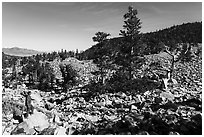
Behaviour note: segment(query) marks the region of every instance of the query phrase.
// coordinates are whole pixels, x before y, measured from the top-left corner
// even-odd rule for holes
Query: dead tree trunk
[[[173,54],[168,50],[166,48],[165,52],[166,50],[166,54],[167,52],[172,58],[170,72],[170,79],[172,79],[173,78],[174,68],[175,59],[174,54]]]

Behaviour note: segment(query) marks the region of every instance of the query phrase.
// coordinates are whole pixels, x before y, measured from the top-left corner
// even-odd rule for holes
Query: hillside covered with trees
[[[187,43],[193,44],[196,48],[197,47],[198,43],[202,43],[202,22],[196,22],[192,23],[188,23],[180,25],[173,26],[165,29],[153,32],[141,34],[140,33],[141,43],[144,47],[144,55],[152,54],[156,54],[158,53],[162,50],[161,45],[165,45],[174,50],[179,47],[180,44]],[[103,56],[105,54],[111,54],[108,52],[112,52],[113,55],[115,51],[116,52],[119,51],[119,47],[123,45],[124,43],[124,38],[123,37],[119,37],[115,38],[109,39],[103,42],[106,43],[102,45],[99,43],[93,46],[82,53],[82,57],[89,59],[93,59],[98,57],[98,52],[103,52]]]

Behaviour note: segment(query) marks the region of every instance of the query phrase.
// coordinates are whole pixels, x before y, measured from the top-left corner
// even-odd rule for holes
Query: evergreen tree
[[[100,80],[98,81],[102,84],[104,84],[105,81],[104,80],[105,69],[108,67],[107,63],[109,59],[109,56],[105,56],[106,52],[105,54],[106,50],[104,50],[103,45],[107,44],[104,42],[106,41],[108,36],[110,36],[110,34],[108,33],[102,32],[98,32],[94,34],[97,35],[92,38],[94,42],[98,42],[99,48],[95,53],[95,56],[98,57],[94,60],[98,65],[100,69],[100,71],[98,75],[100,75]]]
[[[130,6],[129,5],[128,12],[123,16],[125,21],[124,22],[123,29],[125,30],[120,30],[120,36],[121,34],[124,38],[124,43],[121,48],[120,51],[122,55],[122,56],[119,57],[122,59],[123,66],[126,70],[127,67],[129,74],[129,79],[132,79],[133,75],[132,73],[133,69],[133,60],[138,60],[139,62],[139,58],[137,57],[141,56],[144,49],[143,45],[139,44],[140,39],[140,35],[141,23],[140,19],[137,17],[137,13],[138,13],[136,9],[132,9],[134,8]]]
[[[61,64],[59,67],[60,67],[60,70],[62,74],[63,79],[62,86],[64,92],[65,92],[70,88],[77,84],[77,80],[76,77],[78,76],[76,70],[74,70],[72,66],[70,64],[64,65]]]
[[[100,31],[94,34],[97,35],[92,38],[94,42],[102,43],[103,42],[107,39],[108,35],[109,36],[111,35],[109,33],[101,32]]]
[[[48,90],[53,89],[54,80],[55,76],[54,78],[54,72],[52,68],[49,63],[44,63],[46,64],[42,64],[39,68],[38,71],[39,83],[40,81],[39,85],[39,89],[45,91],[50,91]]]

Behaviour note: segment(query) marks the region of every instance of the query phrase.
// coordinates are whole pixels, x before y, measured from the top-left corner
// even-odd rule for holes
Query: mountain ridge
[[[38,54],[42,54],[43,52],[31,49],[17,47],[15,46],[16,47],[6,48],[2,48],[2,52],[4,52],[6,54],[14,56],[30,56]]]
[[[144,55],[154,54],[158,54],[159,53],[161,49],[160,48],[161,43],[162,43],[167,46],[171,49],[176,49],[178,44],[187,43],[193,44],[195,45],[199,43],[202,43],[202,22],[194,22],[190,23],[184,23],[179,25],[175,25],[158,31],[143,33],[140,34],[141,38],[141,44],[142,44],[147,47],[145,49]],[[116,38],[111,38],[104,41],[104,44],[102,44],[98,43],[87,49],[83,52],[82,51],[82,56],[86,58],[87,59],[95,59],[105,55],[112,55],[120,50],[120,47],[124,45],[125,43],[124,37],[114,37]]]

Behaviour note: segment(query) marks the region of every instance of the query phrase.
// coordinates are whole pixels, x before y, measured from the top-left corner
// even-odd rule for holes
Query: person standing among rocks
[[[32,92],[28,91],[28,95],[27,93],[25,104],[27,109],[27,114],[33,114],[33,107],[31,103],[31,93]]]
[[[33,114],[33,107],[31,103],[31,93],[29,90],[26,94],[24,91],[23,95],[25,98],[25,104],[27,113],[26,114],[26,118],[29,114]]]

